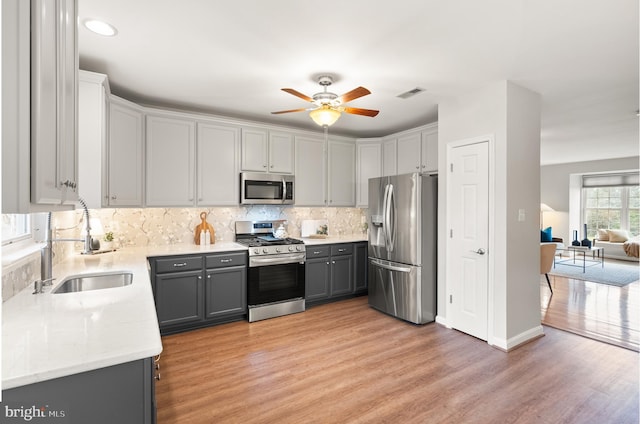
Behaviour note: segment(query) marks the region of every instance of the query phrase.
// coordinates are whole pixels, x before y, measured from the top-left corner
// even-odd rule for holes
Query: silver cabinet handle
[[[343,252],[347,250],[343,248],[342,249],[338,249],[338,252]]]
[[[223,263],[228,263],[232,262],[232,259],[221,259],[220,262]]]
[[[484,249],[482,248],[477,249],[479,250],[473,251],[472,252],[480,255],[484,255],[486,253]]]
[[[176,267],[182,267],[187,266],[187,263],[185,262],[181,263],[174,263],[173,266]]]

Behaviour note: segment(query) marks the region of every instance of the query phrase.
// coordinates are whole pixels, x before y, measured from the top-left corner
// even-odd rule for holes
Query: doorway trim
[[[495,245],[495,172],[495,138],[494,133],[475,137],[453,141],[446,144],[446,167],[445,172],[448,172],[449,165],[452,159],[453,149],[469,145],[488,142],[488,247],[489,255],[487,265],[487,342],[491,346],[496,345],[494,333],[495,287],[494,283],[495,273],[495,258],[493,254]],[[445,279],[446,299],[451,295],[452,284],[450,280],[450,272],[452,255],[450,238],[447,236],[445,242],[446,246],[445,265],[446,275]],[[451,205],[452,197],[451,180],[447,173],[446,184],[446,222],[445,231],[448,235],[451,226]],[[453,311],[452,305],[445,299],[447,327],[451,328],[451,318]]]

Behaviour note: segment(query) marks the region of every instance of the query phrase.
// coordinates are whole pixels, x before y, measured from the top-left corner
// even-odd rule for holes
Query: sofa
[[[565,248],[564,242],[562,238],[557,237],[553,237],[552,232],[552,227],[548,227],[541,230],[541,239],[540,244],[556,244],[556,251],[555,256],[561,256]]]
[[[609,229],[598,229],[596,237],[594,240],[594,246],[604,248],[604,254],[605,258],[632,261],[639,261],[638,257],[633,255],[638,253],[638,244],[640,240],[638,238],[630,239],[628,234],[625,230]],[[632,255],[627,254],[628,250]]]

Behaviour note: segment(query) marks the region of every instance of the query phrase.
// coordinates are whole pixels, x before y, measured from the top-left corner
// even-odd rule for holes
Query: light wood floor
[[[636,351],[640,351],[640,281],[620,287],[550,275],[553,291],[552,296],[543,275],[540,280],[542,324],[550,326]]]
[[[368,308],[366,296],[312,308],[303,313],[253,323],[237,322],[162,338],[164,351],[160,361],[162,378],[157,384],[158,424],[213,423],[579,423],[639,423],[638,354],[632,351],[546,327],[544,336],[507,353],[491,347],[482,341],[434,323],[417,327]]]

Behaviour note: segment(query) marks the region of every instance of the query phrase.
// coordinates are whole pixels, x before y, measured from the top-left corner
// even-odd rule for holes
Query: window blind
[[[640,173],[636,172],[631,172],[629,173],[621,173],[601,174],[583,175],[582,180],[582,187],[601,187],[624,186],[636,186],[640,184]]]

